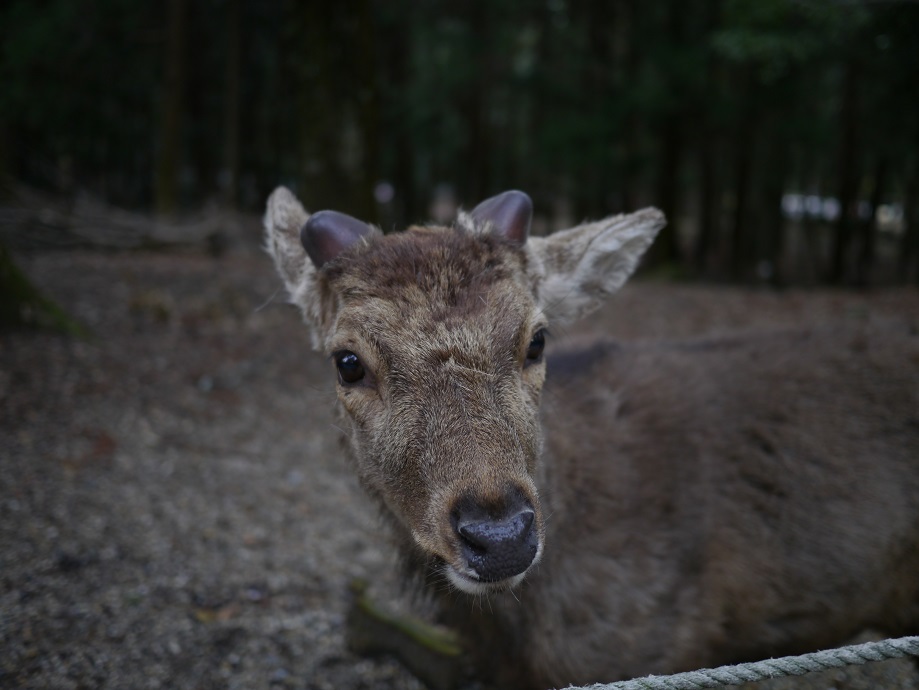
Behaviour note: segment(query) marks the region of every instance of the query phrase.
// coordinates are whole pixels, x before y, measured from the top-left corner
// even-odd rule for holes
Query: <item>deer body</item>
[[[550,357],[542,404],[546,439],[545,465],[553,470],[541,493],[543,508],[550,516],[544,560],[524,583],[520,608],[508,601],[510,625],[527,630],[535,619],[545,625],[523,644],[539,667],[535,683],[553,686],[698,668],[813,650],[844,641],[869,626],[899,634],[919,628],[919,443],[915,426],[919,377],[895,369],[898,361],[889,350],[917,353],[916,335],[869,342],[870,356],[852,354],[849,344],[859,336],[835,331],[722,341],[698,341],[650,349],[609,346]],[[553,544],[562,551],[551,559]]]
[[[314,343],[336,361],[341,412],[351,428],[351,452],[360,481],[388,518],[406,561],[442,600],[445,617],[462,629],[481,671],[507,687],[548,687],[675,671],[831,645],[870,625],[895,632],[919,629],[919,336],[902,333],[807,332],[725,341],[697,341],[640,348],[601,342],[543,356],[546,328],[581,317],[624,282],[664,221],[653,209],[527,240],[530,202],[522,193],[500,194],[460,217],[456,228],[417,228],[384,237],[354,219],[328,212],[308,216],[288,191],[279,188],[268,201],[268,246],[289,289],[313,329]]]

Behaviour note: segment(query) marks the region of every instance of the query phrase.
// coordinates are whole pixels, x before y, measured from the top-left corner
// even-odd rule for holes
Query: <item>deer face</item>
[[[577,257],[579,242],[550,246],[547,240],[526,240],[532,210],[528,196],[512,191],[484,202],[450,228],[416,228],[386,237],[357,220],[334,212],[320,212],[309,218],[289,192],[277,190],[268,204],[269,247],[290,291],[314,329],[314,342],[330,356],[341,408],[350,423],[350,443],[364,489],[379,499],[424,558],[438,565],[449,581],[463,592],[475,593],[517,585],[541,556],[544,546],[544,523],[535,479],[541,443],[538,405],[545,374],[543,351],[550,315],[570,316],[587,309],[595,298],[573,289],[577,279],[559,283],[557,266],[577,274],[592,243]]]
[[[481,583],[500,583],[519,576],[538,558],[542,541],[542,522],[533,475],[539,452],[538,399],[546,371],[541,349],[546,323],[529,290],[521,251],[500,241],[441,231],[414,230],[381,238],[356,249],[328,270],[329,290],[338,297],[337,319],[326,340],[335,365],[339,400],[351,423],[353,448],[363,486],[380,498],[425,554],[438,558],[451,581],[464,590],[476,590]]]

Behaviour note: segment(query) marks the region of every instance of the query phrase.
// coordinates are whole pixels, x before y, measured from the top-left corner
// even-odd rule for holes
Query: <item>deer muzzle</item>
[[[500,509],[465,498],[458,501],[450,516],[463,567],[452,572],[449,579],[461,590],[476,593],[497,585],[513,586],[519,583],[526,571],[536,562],[541,551],[541,540],[536,520],[536,512],[531,504],[520,491],[512,490],[504,501],[499,502]]]

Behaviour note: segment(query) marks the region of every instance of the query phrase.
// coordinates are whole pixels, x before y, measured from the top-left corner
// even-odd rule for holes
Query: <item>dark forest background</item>
[[[668,275],[749,282],[862,284],[919,281],[919,2],[866,0],[567,0],[272,2],[249,0],[21,0],[0,4],[0,177],[8,197],[24,187],[66,199],[87,198],[164,219],[181,218],[208,206],[258,214],[274,185],[288,184],[310,209],[334,208],[390,228],[428,219],[444,206],[469,205],[507,188],[530,192],[541,217],[537,232],[650,204],[663,208],[671,221],[649,261]]]

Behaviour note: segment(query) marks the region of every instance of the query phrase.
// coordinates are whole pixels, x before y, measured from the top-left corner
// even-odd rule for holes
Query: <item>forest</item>
[[[584,219],[655,204],[671,219],[648,262],[667,277],[749,283],[869,285],[919,281],[919,3],[906,0],[506,0],[450,2],[443,0],[353,0],[341,3],[239,0],[44,0],[17,0],[0,8],[0,174],[4,199],[26,187],[65,199],[88,198],[162,219],[180,218],[214,206],[256,214],[275,185],[289,185],[312,210],[335,208],[391,229],[443,215],[511,187],[531,194],[544,232]]]

